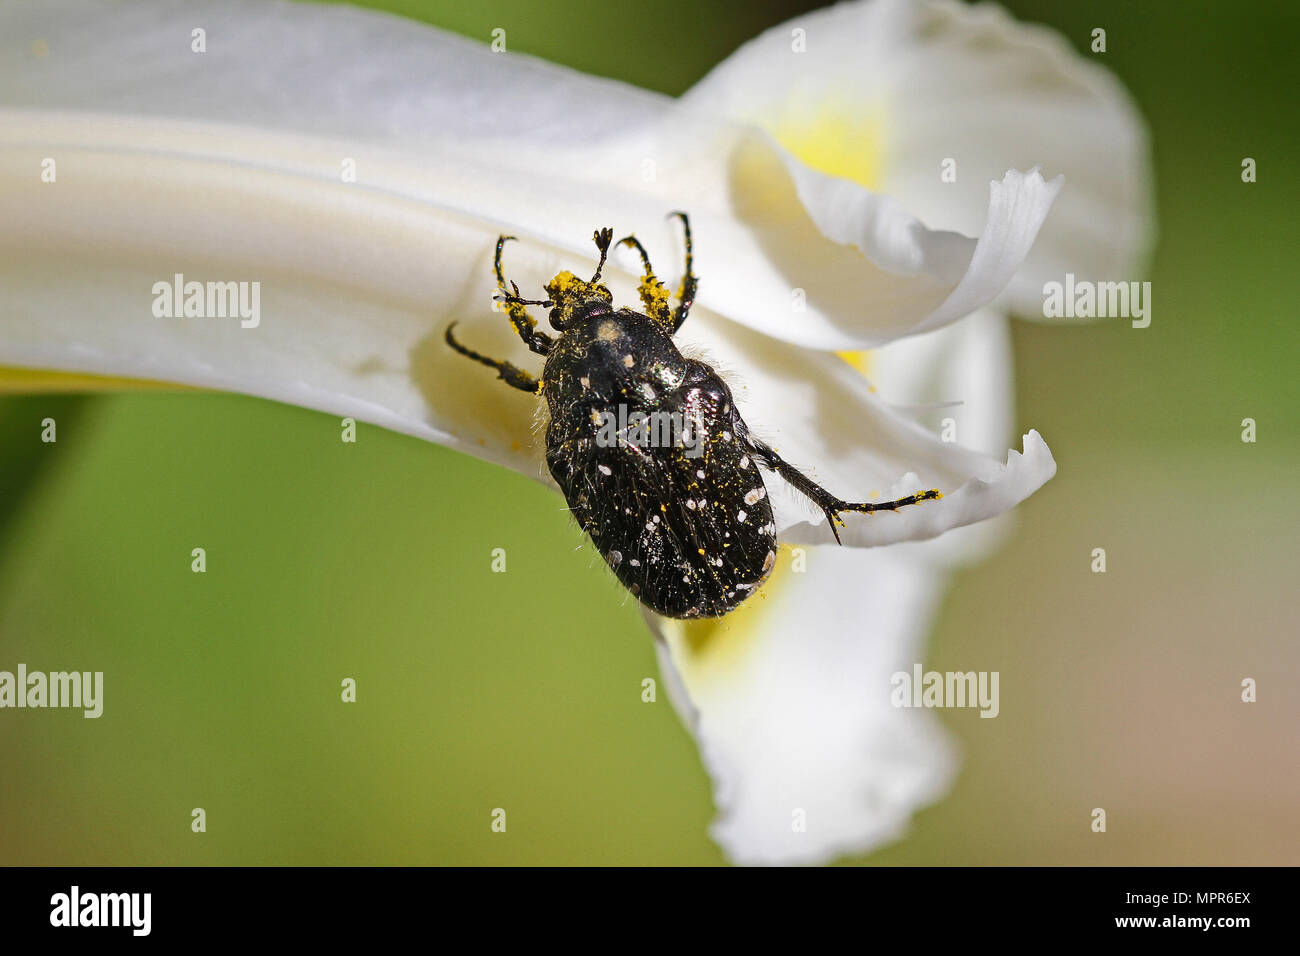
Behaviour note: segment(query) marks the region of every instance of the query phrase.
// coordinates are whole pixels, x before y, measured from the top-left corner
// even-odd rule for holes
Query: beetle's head
[[[502,291],[493,298],[504,303],[513,316],[515,310],[531,305],[550,307],[549,321],[556,330],[562,331],[576,320],[595,313],[609,312],[613,294],[600,278],[612,239],[612,229],[606,228],[593,233],[593,238],[600,251],[600,262],[590,282],[582,280],[569,271],[560,272],[544,287],[548,295],[547,300],[531,300],[520,297],[517,285],[511,283],[513,294]]]
[[[609,289],[600,279],[612,239],[612,229],[606,228],[593,233],[593,239],[600,252],[600,260],[596,271],[591,280],[586,282],[567,270],[559,273],[545,286],[551,308],[549,320],[554,328],[562,331],[575,320],[596,311],[607,311],[612,301],[612,294]]]
[[[612,294],[606,285],[596,280],[583,281],[567,270],[556,275],[545,287],[552,306],[548,319],[554,328],[562,331],[576,320],[595,311],[607,311],[612,301]]]

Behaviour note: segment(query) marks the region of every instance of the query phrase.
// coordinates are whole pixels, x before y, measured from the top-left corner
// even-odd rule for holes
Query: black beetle
[[[540,380],[508,362],[491,359],[461,345],[453,336],[454,321],[445,332],[446,343],[460,354],[495,369],[507,385],[542,396],[547,402],[546,462],[576,518],[624,586],[651,610],[673,618],[719,617],[736,608],[764,582],[775,564],[778,544],[772,508],[758,465],[773,470],[822,509],[838,542],[839,513],[892,510],[942,496],[934,489],[892,501],[854,504],[837,498],[780,458],[774,450],[750,434],[726,383],[708,364],[683,356],[671,338],[688,316],[696,291],[689,218],[676,212],[685,232],[685,270],[674,309],[642,246],[632,235],[619,241],[638,250],[645,270],[638,290],[645,312],[613,308],[611,291],[600,280],[614,233],[606,227],[593,235],[601,260],[590,282],[563,271],[546,284],[547,300],[524,300],[513,282],[508,291],[501,264],[502,247],[510,235],[497,239],[494,267],[501,301],[516,332],[532,351],[547,357]],[[559,338],[540,331],[527,306],[550,307],[549,321]]]

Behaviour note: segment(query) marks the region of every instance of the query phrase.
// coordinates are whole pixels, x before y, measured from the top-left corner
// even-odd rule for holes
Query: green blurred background
[[[531,481],[441,448],[363,425],[356,446],[339,443],[337,419],[239,396],[184,393],[0,398],[0,668],[105,670],[106,712],[92,723],[71,710],[0,719],[0,864],[722,863],[705,830],[714,811],[696,748],[667,703],[641,704],[639,681],[658,672],[640,615],[598,567],[554,495]],[[1300,862],[1295,555],[1298,443],[1294,279],[1296,4],[1015,2],[1007,4],[1019,17],[1056,26],[1084,51],[1092,26],[1108,29],[1108,64],[1133,92],[1153,130],[1160,238],[1151,273],[1157,307],[1152,327],[1015,325],[1019,428],[1040,428],[1060,462],[1059,476],[1022,508],[1015,537],[993,560],[957,576],[928,649],[927,667],[1002,671],[1002,719],[978,720],[973,710],[941,713],[965,750],[965,766],[950,797],[917,816],[910,836],[858,863],[1204,864]],[[676,95],[749,37],[815,4],[508,2],[409,2],[368,3],[485,41],[505,25],[511,48]],[[1105,836],[1088,831],[1088,811],[1100,805],[1110,814]],[[508,550],[509,574],[489,574],[490,548]],[[341,677],[358,680],[358,704],[338,703]],[[491,808],[508,808],[508,835],[489,832]],[[1257,158],[1259,183],[1240,183],[1241,157]],[[58,444],[39,442],[42,418],[58,419]],[[1092,548],[1107,548],[1109,573],[1089,572]],[[1240,703],[1240,680],[1257,678],[1259,702]],[[191,574],[188,554],[206,547],[208,573]],[[207,810],[207,833],[190,833],[190,808]],[[1241,443],[1242,418],[1258,421],[1258,443]]]

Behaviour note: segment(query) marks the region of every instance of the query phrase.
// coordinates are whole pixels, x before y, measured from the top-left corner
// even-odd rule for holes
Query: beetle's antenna
[[[593,284],[599,281],[608,253],[609,247],[612,241],[613,230],[609,227],[596,231],[593,235],[593,240],[596,244],[600,252],[600,260],[596,271],[591,281]]]

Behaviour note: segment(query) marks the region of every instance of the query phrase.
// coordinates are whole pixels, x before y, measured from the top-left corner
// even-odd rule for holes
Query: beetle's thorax
[[[686,361],[668,336],[645,315],[626,309],[616,311],[595,307],[575,320],[557,341],[547,359],[543,373],[543,394],[553,416],[580,405],[610,405],[622,403],[635,408],[652,407],[662,394],[681,385],[686,369]]]

